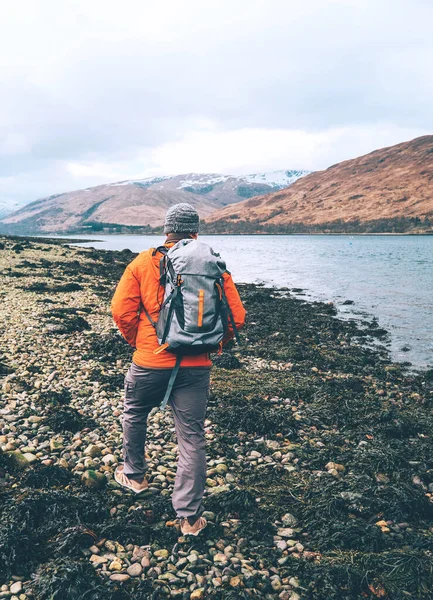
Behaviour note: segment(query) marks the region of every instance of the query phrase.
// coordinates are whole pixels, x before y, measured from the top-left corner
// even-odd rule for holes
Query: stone
[[[138,577],[142,574],[143,570],[143,567],[139,564],[141,563],[134,563],[128,567],[127,572],[131,577]]]
[[[204,592],[204,588],[198,588],[192,592],[190,596],[190,600],[203,600],[205,597]]]
[[[238,576],[234,576],[230,578],[230,586],[234,588],[236,588],[240,587],[242,582],[240,577]]]
[[[101,456],[102,452],[100,447],[96,445],[89,445],[84,451],[84,455],[87,456],[91,458],[95,458]]]
[[[192,564],[196,564],[198,560],[198,558],[197,554],[189,554],[187,558],[190,563]]]
[[[90,558],[90,562],[91,562],[96,566],[107,563],[109,559],[103,556],[100,556],[96,554],[92,554],[92,555]]]
[[[222,464],[218,464],[215,468],[216,472],[221,475],[225,474],[228,470],[228,468],[226,464],[220,463]]]
[[[103,474],[93,470],[86,470],[81,477],[81,482],[87,487],[91,489],[102,489],[106,485],[107,479]]]
[[[272,440],[268,440],[265,442],[267,447],[270,449],[276,450],[280,447],[280,443],[277,441]]]
[[[22,583],[23,582],[19,581],[14,583],[10,586],[10,592],[13,594],[19,594],[22,590],[23,588]]]
[[[115,573],[117,574],[113,574],[110,576],[110,580],[120,582],[124,582],[129,580],[130,578],[131,577],[127,574]]]
[[[168,558],[169,554],[169,551],[166,549],[161,549],[156,551],[155,550],[154,554],[156,557],[164,559]]]
[[[278,535],[284,538],[292,538],[294,535],[294,530],[291,528],[279,528],[277,531]]]
[[[102,462],[106,465],[110,465],[114,464],[118,462],[116,458],[113,454],[108,454],[104,456],[103,455]]]
[[[62,442],[53,438],[53,439],[50,440],[50,451],[53,452],[57,452],[61,451],[64,447]]]
[[[12,450],[14,451],[9,451],[5,453],[5,457],[8,459],[9,463],[14,470],[19,471],[26,469],[30,466],[29,460],[20,452],[16,450]]]
[[[215,513],[210,511],[204,511],[202,516],[208,520],[209,521],[215,521],[216,517]]]
[[[295,516],[290,513],[286,513],[282,518],[281,520],[284,527],[295,527],[297,524],[297,520]]]
[[[110,563],[109,568],[109,570],[112,571],[118,571],[122,570],[122,562],[118,560],[114,560]]]
[[[23,455],[26,460],[31,464],[37,461],[38,460],[36,456],[32,453],[28,452],[25,452]]]
[[[281,590],[282,589],[282,585],[280,579],[277,577],[276,577],[271,580],[271,585],[274,591],[277,592]]]
[[[43,418],[43,417],[35,415],[33,415],[28,418],[29,423],[36,424],[34,423],[39,423]]]

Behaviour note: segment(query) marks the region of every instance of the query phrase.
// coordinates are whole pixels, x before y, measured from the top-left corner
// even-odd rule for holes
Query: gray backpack
[[[149,314],[145,311],[156,331],[160,348],[155,352],[166,351],[178,355],[161,408],[164,408],[168,401],[180,366],[182,356],[195,355],[222,350],[222,341],[227,332],[230,321],[238,343],[239,337],[229,305],[225,295],[223,275],[227,267],[219,254],[206,244],[192,239],[183,239],[168,250],[163,246],[156,249],[153,254],[159,252],[163,255],[160,260],[160,283],[165,289],[164,298],[158,319],[156,323],[151,319]]]

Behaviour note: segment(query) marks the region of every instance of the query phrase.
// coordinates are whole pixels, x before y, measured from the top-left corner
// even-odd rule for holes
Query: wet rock
[[[87,470],[82,474],[81,479],[82,483],[88,488],[97,490],[102,489],[106,485],[107,481],[106,477],[102,474],[96,471],[92,470]]]

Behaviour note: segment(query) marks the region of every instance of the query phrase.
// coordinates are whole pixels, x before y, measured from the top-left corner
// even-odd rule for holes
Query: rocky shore
[[[383,346],[371,343],[386,336],[374,319],[370,322],[342,321],[333,304],[309,303],[294,297],[290,291],[240,286],[249,316],[241,350],[233,347],[215,361],[207,423],[208,459],[206,514],[210,526],[194,541],[181,537],[169,500],[176,469],[176,441],[170,411],[152,413],[150,420],[148,452],[150,490],[136,498],[117,487],[112,475],[121,457],[121,420],[123,380],[132,352],[115,330],[108,306],[118,278],[134,256],[130,251],[108,252],[65,246],[59,241],[0,237],[0,597],[15,600],[143,600],[148,598],[211,599],[277,598],[281,600],[422,599],[431,597],[433,585],[433,371],[408,374],[402,365],[393,364]]]

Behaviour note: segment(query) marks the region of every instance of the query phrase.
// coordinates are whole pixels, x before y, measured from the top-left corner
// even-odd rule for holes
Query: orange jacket
[[[149,321],[144,311],[140,310],[141,303],[145,307],[153,321],[157,320],[164,294],[164,288],[159,285],[159,262],[161,257],[160,252],[153,256],[153,248],[139,254],[127,267],[116,289],[111,305],[113,317],[121,333],[127,342],[136,349],[133,355],[133,362],[140,366],[150,368],[173,368],[176,361],[176,356],[166,351],[157,354],[153,353],[159,346],[155,330]],[[224,288],[237,328],[241,328],[244,323],[246,313],[237,290],[230,274],[227,271],[224,275]],[[211,362],[208,354],[192,356],[185,356],[182,360],[181,366],[188,367],[210,366]],[[226,342],[234,336],[230,325]],[[171,247],[174,243],[165,243],[166,247]]]

